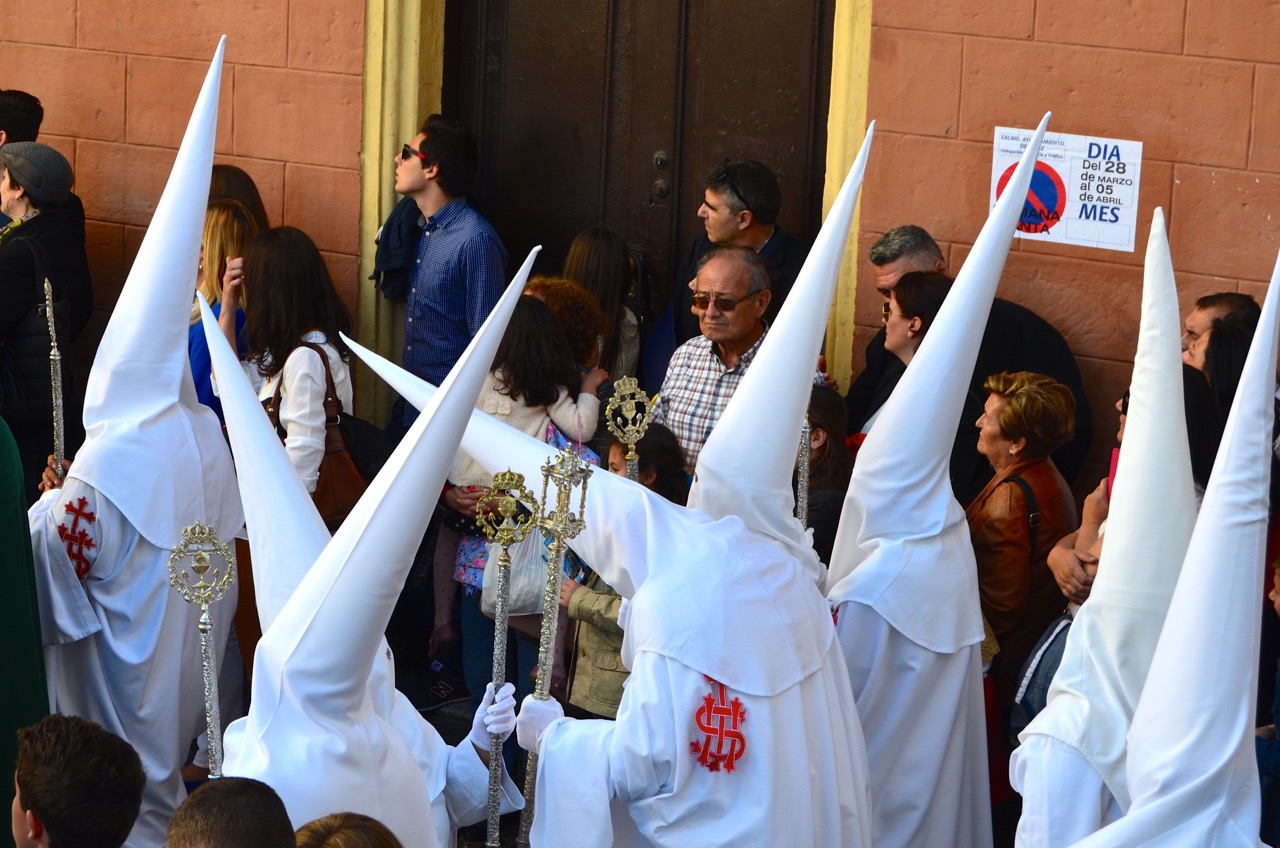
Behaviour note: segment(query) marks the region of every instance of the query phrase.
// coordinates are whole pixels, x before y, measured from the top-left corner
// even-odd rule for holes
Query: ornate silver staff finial
[[[639,388],[637,378],[625,376],[614,382],[615,391],[606,406],[606,425],[612,434],[628,448],[626,456],[629,479],[638,482],[638,455],[634,447],[644,435],[650,422],[652,408],[658,398],[657,393],[650,398]]]
[[[796,516],[803,526],[808,526],[809,485],[810,473],[811,429],[810,417],[806,414],[802,424],[801,435],[797,459],[797,479]]]
[[[539,700],[549,700],[555,641],[558,620],[560,588],[563,580],[563,561],[567,540],[576,537],[584,527],[583,518],[588,478],[592,468],[573,451],[562,451],[554,460],[550,459],[542,466],[543,486],[539,528],[551,541],[547,567],[547,581],[544,591],[537,677],[533,697]],[[538,757],[535,751],[528,756],[524,791],[525,805],[521,818],[517,845],[529,846],[529,834],[533,818]],[[556,487],[556,503],[554,509],[547,510],[548,487],[552,482]],[[571,511],[572,489],[581,486],[581,494],[577,514]]]
[[[210,778],[221,777],[222,745],[217,672],[213,639],[213,623],[209,613],[209,605],[220,600],[235,580],[235,560],[227,546],[219,542],[215,528],[198,522],[182,529],[180,545],[173,550],[168,562],[171,586],[175,587],[186,602],[199,605],[201,609],[199,625],[207,733]],[[211,557],[219,557],[225,563],[221,570],[212,566]]]
[[[539,525],[540,511],[533,494],[524,487],[524,476],[509,469],[494,476],[492,485],[486,489],[476,504],[476,523],[490,540],[502,547],[497,562],[494,646],[492,676],[495,693],[505,682],[509,612],[510,546],[522,542],[530,530]],[[503,761],[501,735],[490,734],[489,777],[487,807],[488,814],[486,848],[500,848],[499,826]],[[531,512],[522,514],[519,509],[520,502],[533,505]]]
[[[66,477],[63,465],[65,456],[64,407],[61,362],[62,356],[58,347],[55,323],[53,291],[49,280],[46,276],[43,283],[46,313],[51,346],[49,358],[51,378],[53,422],[53,452],[56,476],[60,479]]]

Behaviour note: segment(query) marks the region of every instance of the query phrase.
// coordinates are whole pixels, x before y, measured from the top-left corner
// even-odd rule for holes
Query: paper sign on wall
[[[1142,142],[1046,132],[1016,235],[1021,238],[1132,252],[1135,244],[1142,152]],[[1033,130],[995,127],[990,201],[993,206],[1010,178],[1032,134]]]

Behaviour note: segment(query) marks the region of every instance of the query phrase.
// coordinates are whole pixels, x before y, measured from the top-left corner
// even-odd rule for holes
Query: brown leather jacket
[[[1001,647],[990,672],[999,690],[1003,707],[1011,704],[1022,665],[1047,626],[1067,605],[1047,565],[1047,555],[1058,540],[1078,527],[1077,514],[1073,494],[1049,458],[1018,461],[997,473],[965,510],[976,555],[981,608]],[[1031,550],[1028,504],[1021,486],[1011,479],[1016,475],[1028,482],[1036,499],[1040,520],[1036,533],[1035,550]]]

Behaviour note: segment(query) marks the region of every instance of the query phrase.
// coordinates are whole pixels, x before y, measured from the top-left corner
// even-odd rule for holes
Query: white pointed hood
[[[230,456],[216,415],[197,400],[187,353],[188,327],[210,181],[225,41],[220,41],[194,109],[168,181],[102,339],[88,379],[84,409],[86,441],[74,458],[71,474],[105,495],[150,543],[165,550],[177,546],[182,528],[198,522],[214,526],[221,542],[229,542],[244,520],[233,479]]]
[[[928,650],[951,654],[983,639],[975,560],[963,509],[955,500],[949,478],[950,455],[987,319],[1027,192],[1050,114],[1046,114],[1029,142],[1020,163],[987,220],[933,324],[860,449],[841,517],[827,580],[828,596],[833,605],[848,601],[870,605],[899,632]],[[922,598],[946,599],[946,603],[922,604]]]
[[[737,516],[715,520],[700,511],[679,506],[623,477],[598,471],[589,477],[584,530],[568,545],[630,604],[630,616],[622,648],[622,661],[629,665],[636,655],[647,650],[670,658],[743,693],[768,696],[791,687],[819,669],[835,634],[823,599],[793,556],[775,541],[748,529]],[[509,468],[524,475],[529,487],[537,492],[543,463],[557,454],[554,449],[477,410],[463,439],[463,449],[492,473]],[[436,391],[431,385],[350,341],[352,350],[411,404],[425,406]]]
[[[1140,697],[1196,519],[1196,503],[1185,420],[1178,299],[1162,209],[1155,209],[1146,257],[1140,332],[1130,389],[1129,409],[1098,571],[1088,601],[1077,611],[1045,708],[1022,733],[1048,735],[1078,749],[1103,779],[1123,810],[1129,807],[1129,793],[1125,776],[1126,735]]]
[[[468,418],[522,288],[529,262],[509,287],[445,381],[336,534],[324,548],[262,636],[256,652],[250,715],[228,728],[226,773],[262,779],[278,790],[296,826],[328,813],[349,810],[379,818],[408,846],[435,846],[428,785],[405,735],[387,720],[381,694],[372,690],[370,679],[376,656],[386,651],[382,636],[431,514],[423,505],[433,503],[444,482]]]
[[[1178,581],[1128,736],[1127,778],[1132,800],[1126,816],[1078,844],[1092,846],[1175,845],[1259,846],[1260,798],[1253,729],[1268,510],[1277,344],[1280,337],[1280,262],[1271,282]]]
[[[809,404],[814,366],[818,357],[873,136],[875,122],[871,122],[859,152],[784,305],[747,372],[699,454],[688,504],[714,518],[738,516],[747,527],[783,544],[817,583],[821,583],[826,571],[812,547],[811,534],[794,515],[794,496],[791,484],[801,428]]]

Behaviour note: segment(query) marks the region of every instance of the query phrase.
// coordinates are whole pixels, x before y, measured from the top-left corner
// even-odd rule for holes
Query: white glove
[[[516,724],[514,686],[511,682],[504,683],[495,697],[493,682],[487,684],[481,704],[474,714],[472,727],[468,739],[481,751],[490,751],[491,734],[500,735],[503,741],[510,735]]]
[[[554,699],[539,700],[530,694],[522,702],[519,714],[516,719],[516,732],[519,745],[527,751],[537,752],[542,737],[548,727],[554,722],[564,717],[563,707]]]

